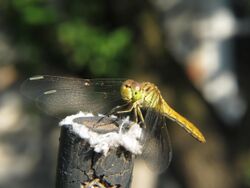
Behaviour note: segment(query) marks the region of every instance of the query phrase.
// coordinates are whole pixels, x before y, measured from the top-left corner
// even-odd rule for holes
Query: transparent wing
[[[144,149],[142,155],[142,157],[145,161],[149,168],[155,171],[156,172],[160,173],[166,170],[168,167],[172,158],[172,150],[168,132],[166,124],[166,120],[164,116],[157,112],[153,109],[147,109],[145,120],[146,127],[145,134],[145,142]]]
[[[122,102],[120,95],[120,87],[124,79],[84,79],[72,78],[53,76],[44,75],[42,76],[38,76],[32,77],[28,79],[22,84],[21,88],[21,92],[26,96],[36,101],[37,105],[44,111],[49,114],[60,117],[60,115],[64,115],[81,111],[96,113],[106,113],[121,102]]]

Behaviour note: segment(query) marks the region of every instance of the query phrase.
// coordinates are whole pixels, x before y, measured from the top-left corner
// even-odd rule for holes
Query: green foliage
[[[77,21],[75,22],[69,22],[63,23],[58,26],[58,37],[59,41],[63,48],[64,52],[70,54],[74,66],[81,67],[85,66],[87,64],[89,65],[90,69],[93,73],[98,75],[103,74],[107,72],[109,74],[117,70],[118,66],[119,57],[128,55],[125,50],[130,43],[130,39],[131,37],[130,32],[126,29],[118,29],[108,33],[101,29],[95,28],[90,26],[84,22]]]
[[[77,0],[69,2],[66,1],[59,5],[52,1],[36,0],[12,0],[8,3],[13,15],[12,21],[17,22],[11,26],[17,32],[15,37],[21,52],[22,56],[26,58],[25,61],[30,62],[30,66],[41,67],[42,62],[44,62],[44,54],[50,53],[46,58],[46,61],[53,61],[56,59],[61,59],[55,64],[61,64],[69,69],[79,71],[86,70],[97,76],[100,75],[118,75],[124,68],[124,61],[129,62],[129,58],[131,50],[131,41],[132,35],[130,30],[122,25],[115,27],[106,27],[111,23],[105,15],[108,11],[104,1],[96,0]]]
[[[13,0],[13,5],[20,14],[21,18],[26,23],[33,25],[41,25],[55,22],[57,19],[57,15],[55,9],[54,9],[51,7],[48,6],[50,5],[43,2],[45,1],[37,0]]]
[[[56,15],[52,10],[53,9],[45,8],[34,7],[31,6],[24,9],[23,10],[23,17],[27,23],[32,24],[42,24],[54,22],[56,18],[55,19]]]

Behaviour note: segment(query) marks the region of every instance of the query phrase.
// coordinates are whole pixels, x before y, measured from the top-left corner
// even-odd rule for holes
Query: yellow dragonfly
[[[175,121],[189,133],[200,142],[205,143],[206,141],[204,136],[203,135],[196,126],[181,115],[171,108],[163,98],[157,86],[152,83],[148,82],[144,82],[140,83],[133,80],[127,80],[122,84],[121,89],[121,95],[122,99],[128,103],[129,107],[125,110],[121,111],[117,111],[117,113],[121,113],[130,112],[133,110],[136,118],[136,122],[138,122],[138,116],[142,122],[144,122],[144,118],[140,109],[143,108],[148,108],[153,109],[157,112],[161,114],[163,116]]]
[[[203,135],[197,127],[170,107],[163,98],[157,86],[149,82],[137,82],[133,80],[119,79],[82,79],[44,75],[28,78],[23,84],[21,90],[26,96],[36,101],[39,107],[48,113],[57,116],[61,114],[68,115],[80,111],[95,113],[101,113],[109,115],[113,114],[122,115],[129,113],[134,117],[134,121],[141,124],[145,129],[144,143],[145,145],[142,157],[150,167],[150,168],[160,172],[164,171],[168,166],[172,157],[172,151],[167,129],[166,122],[167,118],[176,122],[190,134],[201,143],[205,143],[206,141]]]

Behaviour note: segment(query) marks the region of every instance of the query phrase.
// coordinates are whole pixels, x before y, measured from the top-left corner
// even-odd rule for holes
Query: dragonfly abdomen
[[[206,141],[205,138],[198,128],[192,123],[169,106],[166,101],[163,101],[162,107],[159,109],[161,109],[161,113],[167,117],[168,118],[176,122],[190,134],[199,141],[203,143],[207,142]]]

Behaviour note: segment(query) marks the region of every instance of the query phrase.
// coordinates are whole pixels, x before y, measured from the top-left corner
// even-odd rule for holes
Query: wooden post
[[[125,188],[129,188],[131,183],[132,178],[132,174],[134,162],[134,157],[131,153],[120,147],[109,150],[106,156],[101,153],[97,153],[90,148],[88,142],[87,142],[76,135],[67,127],[63,126],[61,130],[59,150],[58,157],[57,172],[56,177],[56,188],[90,188],[94,187],[107,188],[116,188],[120,187]],[[105,128],[105,132],[115,128],[117,129],[117,125],[112,124],[109,126],[96,126],[96,131],[101,130],[99,131],[103,132]]]

